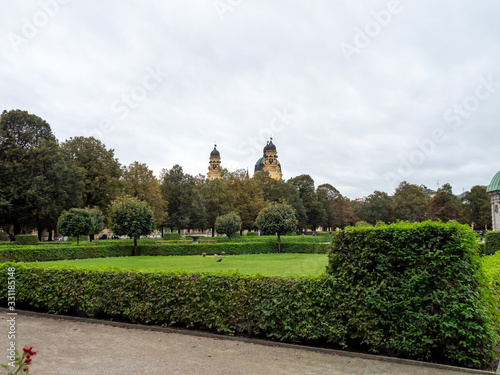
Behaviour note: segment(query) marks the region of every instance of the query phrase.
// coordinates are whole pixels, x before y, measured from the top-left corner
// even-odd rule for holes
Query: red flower
[[[24,352],[28,352],[32,349],[30,348],[29,348],[25,346],[24,348],[23,346],[23,350]]]

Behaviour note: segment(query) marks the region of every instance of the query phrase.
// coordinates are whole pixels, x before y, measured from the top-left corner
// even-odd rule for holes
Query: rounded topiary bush
[[[0,232],[0,241],[10,241],[10,238],[8,234],[4,232]]]

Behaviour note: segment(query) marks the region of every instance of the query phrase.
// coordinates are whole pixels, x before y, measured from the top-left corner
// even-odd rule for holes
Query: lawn
[[[251,255],[241,255],[217,257],[211,256],[148,256],[101,258],[44,262],[39,264],[61,267],[69,265],[79,267],[117,268],[131,270],[164,271],[171,271],[193,273],[225,273],[258,274],[269,276],[300,277],[307,276],[315,277],[324,275],[328,260],[326,254],[253,254]],[[223,261],[217,262],[220,258]]]

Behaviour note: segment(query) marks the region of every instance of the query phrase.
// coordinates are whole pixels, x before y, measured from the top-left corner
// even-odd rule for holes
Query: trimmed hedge
[[[8,234],[4,232],[0,232],[0,242],[5,241],[10,241],[10,238]]]
[[[16,244],[21,245],[33,245],[39,243],[38,237],[36,235],[24,234],[19,234],[15,236],[15,240]]]
[[[373,351],[397,352],[405,357],[428,360],[444,358],[452,363],[470,366],[482,366],[494,357],[497,338],[495,331],[496,318],[490,308],[492,297],[484,281],[484,277],[475,248],[477,238],[470,228],[454,223],[429,222],[414,224],[402,223],[372,227],[352,227],[334,234],[327,272],[337,280],[337,295],[340,311],[347,312],[343,324],[351,338],[359,340]]]
[[[485,239],[484,254],[486,255],[490,255],[494,254],[498,251],[500,251],[500,231],[490,231],[485,234]]]
[[[105,257],[133,256],[133,243],[129,241],[108,241],[85,245],[75,245],[59,243],[52,243],[56,246],[50,246],[50,242],[36,245],[10,246],[0,247],[0,262],[14,261],[18,262],[51,261],[70,259],[81,259]],[[187,243],[167,244],[143,243],[139,242],[138,255],[147,256],[168,256],[201,255],[205,253],[209,255],[220,254],[224,251],[227,255],[277,253],[277,243],[273,242],[240,243],[196,244]],[[315,243],[282,243],[282,253],[326,253],[329,248],[329,244]]]

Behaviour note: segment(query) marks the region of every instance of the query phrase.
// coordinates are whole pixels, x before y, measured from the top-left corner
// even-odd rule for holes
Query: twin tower
[[[276,147],[273,143],[272,138],[267,143],[263,150],[263,157],[258,160],[255,165],[255,172],[263,170],[269,173],[270,177],[276,180],[282,180],[282,172],[280,162],[278,161],[278,157]],[[209,170],[207,177],[211,180],[221,178],[221,161],[220,152],[217,150],[215,145],[213,150],[210,155]]]

